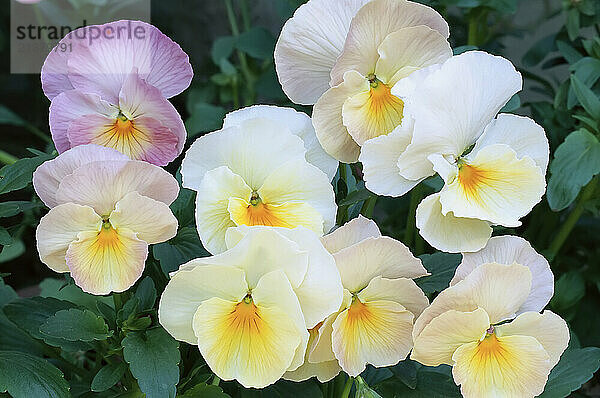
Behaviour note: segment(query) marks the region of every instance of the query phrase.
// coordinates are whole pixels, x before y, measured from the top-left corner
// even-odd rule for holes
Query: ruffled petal
[[[529,311],[539,312],[548,304],[554,293],[554,277],[547,260],[533,249],[529,242],[520,237],[507,235],[503,236],[492,237],[484,248],[477,252],[471,253],[462,253],[463,259],[450,283],[451,287],[462,280],[478,266],[488,263],[496,263],[508,265],[515,263],[528,267],[533,275],[531,291],[527,299],[518,310],[518,314]]]
[[[399,303],[409,311],[417,318],[429,304],[429,301],[423,292],[412,279],[404,278],[392,279],[384,278],[377,276],[370,281],[367,287],[360,292],[357,296],[364,302],[382,300],[393,301]]]
[[[293,102],[306,105],[313,105],[318,99],[329,87],[330,73],[338,57],[342,51],[351,21],[358,9],[370,0],[311,0],[296,9],[293,17],[287,21],[283,27],[276,45],[274,54],[276,70],[284,92]]]
[[[128,160],[127,156],[113,149],[92,144],[75,147],[63,153],[56,158],[49,161],[45,162],[37,168],[33,174],[33,184],[36,192],[40,198],[48,207],[52,208],[58,204],[55,196],[61,181],[67,176],[71,174],[80,166],[84,164],[96,161],[109,160]]]
[[[345,248],[353,245],[369,237],[379,237],[381,234],[377,225],[374,221],[359,214],[357,218],[352,219],[332,232],[322,237],[321,240],[326,249],[331,253],[336,253]]]
[[[440,250],[453,253],[476,251],[484,247],[492,233],[492,229],[488,222],[476,219],[455,217],[451,211],[444,215],[442,212],[442,206],[440,202],[440,194],[436,193],[429,196],[422,200],[418,206],[416,212],[416,225],[419,230],[420,235],[432,246]]]
[[[71,203],[67,203],[55,207],[41,219],[36,231],[36,236],[37,248],[41,261],[56,272],[70,272],[65,259],[69,245],[78,238],[79,233],[85,231],[99,231],[102,225],[102,220],[100,216],[96,214],[92,208],[88,206],[83,206]]]
[[[292,108],[267,105],[254,105],[249,107],[236,110],[227,114],[223,123],[223,128],[240,125],[245,121],[249,119],[262,118],[268,119],[279,123],[281,127],[280,133],[286,130],[302,139],[306,152],[306,160],[311,164],[319,168],[332,180],[336,173],[338,166],[338,162],[324,151],[317,139],[315,131],[309,116]]]

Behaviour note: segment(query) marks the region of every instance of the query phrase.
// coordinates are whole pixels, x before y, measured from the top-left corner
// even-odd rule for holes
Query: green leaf
[[[12,351],[0,351],[0,392],[7,392],[15,398],[64,398],[70,396],[68,383],[65,380],[61,371],[45,360],[23,353]]]
[[[478,48],[477,46],[471,45],[462,45],[464,46],[459,46],[454,48],[453,51],[453,55],[458,55],[468,51],[477,50]]]
[[[4,246],[9,245],[14,241],[8,232],[4,227],[0,227],[0,245]]]
[[[101,368],[95,376],[92,381],[91,386],[91,391],[97,392],[101,392],[106,390],[110,388],[120,381],[121,378],[124,374],[127,369],[127,364],[121,362],[121,363],[108,364]]]
[[[40,296],[45,297],[52,297],[61,300],[65,300],[83,307],[85,307],[99,314],[101,314],[97,309],[96,303],[100,301],[109,306],[113,307],[113,301],[111,297],[96,296],[84,292],[77,286],[73,283],[67,283],[67,282],[52,278],[45,278],[40,284],[41,291]]]
[[[580,25],[580,16],[579,12],[575,7],[568,12],[566,25],[568,36],[571,41],[575,41],[579,35]]]
[[[523,57],[522,61],[525,66],[530,67],[534,66],[538,64],[550,53],[556,50],[556,44],[555,42],[556,34],[552,34],[543,38],[537,42],[527,51]]]
[[[103,318],[88,310],[81,310],[73,308],[71,309],[58,311],[54,315],[50,317],[40,326],[40,331],[44,334],[56,338],[60,338],[69,341],[79,341],[90,342],[96,340],[100,341],[112,336],[112,332],[108,330],[108,327]]]
[[[235,43],[236,48],[255,58],[262,59],[271,59],[273,55],[275,44],[275,38],[270,31],[261,27],[254,27],[249,30],[239,35],[238,38],[236,45]]]
[[[179,379],[179,370],[178,365],[180,360],[179,345],[163,328],[157,328],[143,332],[130,332],[122,341],[124,360],[130,364],[130,369],[133,375],[138,381],[141,391],[146,394],[147,398],[175,397],[177,384]]]
[[[31,158],[27,158],[21,159],[14,163],[3,167],[0,171],[0,194],[2,194],[26,187],[32,180],[32,176],[35,169],[44,162],[53,158],[52,154],[51,155],[38,156]]]
[[[74,343],[62,338],[50,336],[41,332],[40,328],[49,318],[53,316],[59,311],[74,308],[76,308],[76,305],[67,301],[58,300],[53,298],[32,297],[32,298],[15,300],[4,307],[4,312],[10,321],[26,332],[32,337],[36,339],[43,340],[48,344],[55,347],[60,347],[68,351],[73,351],[87,350],[92,347],[87,343],[78,342]]]
[[[167,274],[178,269],[179,266],[193,259],[209,255],[203,247],[200,241],[195,227],[183,227],[178,232],[177,236],[166,242],[158,244],[153,246],[153,254],[155,258],[159,260],[162,270]]]
[[[190,116],[185,123],[186,128],[189,137],[193,137],[199,134],[216,130],[221,128],[223,119],[226,113],[225,109],[223,107],[205,103],[196,103]]]
[[[359,190],[353,191],[348,194],[344,199],[340,201],[339,206],[348,206],[357,203],[361,202],[368,199],[375,195],[365,188],[360,188]]]
[[[4,246],[0,252],[0,263],[4,263],[15,259],[19,257],[25,253],[26,249],[25,244],[20,240],[14,240],[9,244]]]
[[[394,375],[407,386],[412,389],[415,389],[417,384],[417,370],[416,363],[409,359],[405,359],[394,366],[390,368]]]
[[[589,88],[582,83],[576,75],[571,75],[571,83],[574,90],[575,94],[585,110],[592,116],[595,120],[600,122],[600,100],[596,94]]]
[[[139,310],[143,311],[152,309],[156,300],[157,292],[153,280],[149,277],[145,277],[139,284],[136,290],[135,294],[139,301]]]
[[[562,56],[566,59],[569,64],[573,64],[579,61],[583,56],[583,55],[567,42],[559,40],[556,41],[556,46]]]
[[[578,61],[569,68],[586,87],[592,87],[600,78],[600,60],[592,57],[584,57]],[[569,86],[567,104],[567,108],[570,109],[578,103],[577,97],[573,88],[567,80],[565,83]]]
[[[511,97],[511,98],[504,106],[500,111],[505,113],[508,112],[512,112],[519,108],[521,106],[521,102],[518,92]]]
[[[600,173],[600,144],[594,135],[583,129],[570,133],[560,146],[556,149],[553,160],[550,166],[550,171],[551,175],[548,183],[547,196],[548,202],[552,210],[557,211],[563,210],[567,207],[574,201],[582,187],[588,184],[595,174]]]
[[[410,388],[398,380],[394,379],[390,379],[385,381],[375,389],[384,397],[421,398],[461,398],[462,396],[459,389],[454,382],[451,373],[451,368],[445,364],[434,368],[430,367],[420,366],[417,372],[417,382],[414,388]]]
[[[244,389],[240,390],[242,398],[287,398],[291,397],[314,398],[322,398],[323,395],[315,380],[309,380],[299,383],[283,380],[279,380],[278,382],[266,388],[260,390],[250,389]]]
[[[368,386],[360,376],[356,380],[356,393],[355,397],[358,398],[383,398]]]
[[[454,275],[457,268],[461,261],[462,257],[460,254],[455,254],[439,252],[432,254],[426,254],[419,256],[424,266],[431,275],[419,278],[416,281],[420,288],[427,294],[441,291],[448,287],[450,281]]]
[[[224,393],[220,387],[213,385],[208,385],[205,383],[201,383],[188,390],[184,394],[176,396],[179,398],[231,398],[228,394]]]
[[[0,105],[0,124],[6,125],[23,126],[27,124],[25,120],[8,108],[3,105]]]
[[[229,58],[235,48],[236,38],[232,36],[223,36],[217,38],[213,43],[211,50],[211,57],[215,65],[219,65],[221,60]]]
[[[538,398],[562,398],[570,395],[571,392],[577,390],[586,382],[591,379],[600,366],[600,348],[594,347],[570,349],[564,352],[559,362],[550,374],[544,391]]]
[[[25,201],[9,201],[0,203],[0,217],[11,217],[25,211],[36,208],[42,207],[41,204]]]
[[[585,294],[585,281],[581,273],[577,271],[569,271],[569,272],[562,274],[556,282],[554,295],[551,301],[552,308],[557,312],[561,313],[574,306],[582,299]]]

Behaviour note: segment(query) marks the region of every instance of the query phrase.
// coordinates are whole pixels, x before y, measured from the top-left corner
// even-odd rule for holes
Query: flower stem
[[[340,398],[348,398],[354,381],[354,378],[349,376],[344,386],[344,388],[340,396]]]
[[[364,203],[361,209],[361,214],[368,218],[372,218],[372,216],[375,206],[377,200],[377,196],[370,196]]]
[[[404,243],[409,247],[413,245],[418,238],[418,232],[416,232],[416,210],[423,196],[423,187],[419,184],[412,189],[410,196],[410,201],[409,210],[406,222],[406,226],[404,239]]]
[[[10,165],[14,163],[18,160],[20,160],[18,158],[4,151],[0,150],[0,162],[6,165]]]
[[[217,375],[214,375],[214,377],[211,383],[211,385],[213,385],[218,386],[221,380]]]
[[[548,253],[549,261],[553,261],[583,213],[585,209],[585,204],[593,195],[598,184],[599,177],[596,176],[582,189],[574,209],[571,212],[563,224],[561,228],[549,247]]]
[[[245,105],[249,105],[253,103],[255,95],[254,92],[254,77],[250,71],[246,57],[246,55],[241,51],[237,49],[237,54],[240,64],[240,68],[245,81],[248,94],[248,98],[246,98]],[[235,14],[233,9],[232,0],[225,0],[226,10],[232,33],[235,37],[239,36],[240,32]],[[242,11],[248,13],[244,9],[245,5],[244,3],[242,6]]]

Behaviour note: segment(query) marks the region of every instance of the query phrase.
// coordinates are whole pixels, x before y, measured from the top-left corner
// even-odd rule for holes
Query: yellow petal
[[[101,295],[113,292],[123,292],[133,285],[142,274],[148,253],[148,247],[147,243],[137,238],[135,233],[126,229],[116,230],[107,224],[98,232],[83,232],[79,234],[78,240],[72,243],[66,253],[66,262],[77,285],[87,292],[93,294]]]
[[[538,340],[550,357],[552,367],[557,364],[562,354],[567,347],[570,337],[568,327],[565,321],[559,316],[550,311],[545,311],[541,314],[536,312],[527,312],[520,315],[509,323],[500,325],[495,327],[495,333],[500,337],[514,335],[520,335],[531,336]]]
[[[203,302],[195,313],[193,323],[200,351],[213,372],[223,380],[236,380],[246,388],[262,388],[277,381],[284,373],[292,361],[297,347],[301,340],[300,334],[291,318],[282,310],[276,307],[265,307],[251,303],[229,301],[214,297]]]
[[[452,358],[455,362],[453,369],[454,381],[461,386],[461,392],[465,398],[497,397],[518,398],[532,398],[542,393],[549,373],[552,367],[548,355],[541,345],[535,338],[528,336],[511,336],[497,337],[492,333],[481,341],[465,344],[457,349]]]
[[[518,159],[514,150],[503,144],[494,144],[481,149],[472,160],[468,160],[463,164],[459,164],[459,170],[457,178],[452,182],[446,185],[441,192],[440,200],[444,215],[451,210],[456,217],[466,217],[475,218],[510,227],[515,227],[521,224],[518,220],[530,212],[534,205],[540,201],[545,189],[545,181],[543,173],[531,158],[527,157]]]
[[[343,370],[351,376],[357,376],[366,368],[366,364],[371,364],[376,367],[391,366],[406,358],[412,347],[412,325],[414,316],[402,306],[395,302],[382,300],[363,303],[356,297],[348,309],[339,314],[333,325],[333,332],[332,336],[333,350]]]
[[[65,259],[69,245],[77,239],[79,233],[85,231],[99,231],[102,224],[102,220],[100,216],[96,214],[92,208],[88,206],[83,206],[71,203],[66,203],[55,207],[41,219],[36,231],[36,236],[37,248],[42,262],[56,272],[70,272]]]
[[[480,308],[471,312],[465,312],[453,310],[446,311],[432,320],[414,340],[414,347],[410,358],[428,366],[437,366],[441,364],[453,365],[452,356],[457,348],[464,344],[479,341],[485,334],[490,325],[488,314]]]

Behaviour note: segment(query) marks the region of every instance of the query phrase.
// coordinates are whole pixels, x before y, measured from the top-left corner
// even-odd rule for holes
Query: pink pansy
[[[115,150],[91,144],[78,146],[41,165],[34,173],[34,186],[39,196],[52,209],[41,219],[36,232],[37,246],[41,261],[56,272],[69,272],[77,285],[87,292],[94,294],[105,294],[124,291],[134,284],[143,272],[148,252],[148,245],[163,242],[175,236],[178,224],[169,207],[178,195],[179,187],[174,177],[159,167],[145,162],[132,160]]]
[[[118,102],[121,87],[135,67],[141,78],[151,85],[159,89],[163,97],[170,98],[184,91],[189,85],[193,76],[192,68],[187,55],[178,45],[152,25],[139,21],[120,20],[102,25],[97,25],[81,28],[67,34],[48,55],[41,72],[42,87],[47,97],[51,100],[62,92],[79,89],[85,92],[98,94],[104,99],[112,103]],[[67,51],[60,50],[67,47]]]
[[[180,154],[185,143],[186,131],[180,116],[167,98],[182,92],[189,84],[193,74],[188,58],[179,46],[151,25],[137,21],[119,21],[108,24],[81,28],[69,33],[49,55],[42,69],[42,85],[45,93],[52,101],[50,109],[50,128],[57,150],[61,153],[75,146],[92,143],[116,149],[133,159],[146,161],[161,166],[168,164]],[[57,51],[67,45],[68,51]]]

